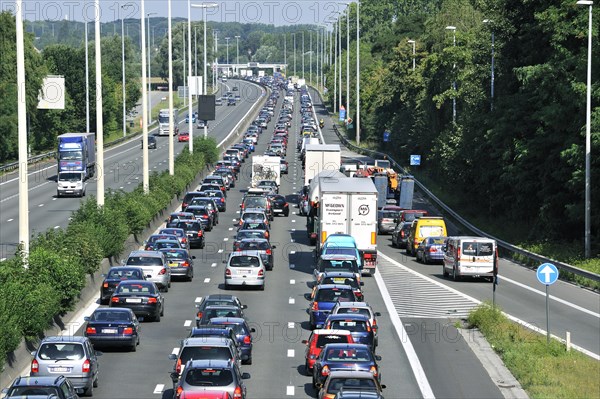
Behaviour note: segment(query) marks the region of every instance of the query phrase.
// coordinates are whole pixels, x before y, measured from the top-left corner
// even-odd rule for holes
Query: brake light
[[[123,334],[126,335],[132,335],[133,333],[133,328],[131,327],[126,327],[125,329],[124,327]]]
[[[167,273],[167,269],[165,268],[164,268],[157,274],[159,275],[163,275]]]
[[[285,202],[284,207],[288,207],[289,205],[290,204],[286,203]]]
[[[369,325],[368,324],[366,328],[367,332],[371,332],[371,326]]]
[[[120,301],[121,300],[117,297],[112,297],[111,300],[112,303],[119,303]]]
[[[377,320],[375,319],[373,319],[372,325],[375,330],[377,327]]]
[[[83,364],[82,367],[82,371],[83,373],[87,373],[90,372],[91,366],[89,359],[86,359]]]
[[[260,271],[259,269],[258,276],[263,276],[264,275],[264,271],[261,269]]]
[[[242,399],[242,390],[240,386],[236,386],[236,387],[233,394],[233,399]]]
[[[36,359],[33,359],[31,363],[31,373],[35,373],[39,372],[39,364]]]
[[[252,340],[251,342],[251,337],[250,335],[246,335],[243,340],[244,344],[251,344]]]
[[[184,202],[182,204],[182,209],[183,209],[187,208],[188,204]]]
[[[365,253],[363,257],[365,258],[363,259],[371,259],[373,256],[373,254],[369,253]]]
[[[183,391],[183,387],[179,386],[178,386],[176,390],[176,397],[179,398],[180,398],[181,395]]]
[[[377,377],[378,375],[378,371],[376,367],[375,366],[371,366],[370,369],[370,371],[374,377]]]
[[[110,285],[106,282],[104,282],[103,285],[104,288],[108,288],[109,286]]]
[[[461,257],[461,248],[459,247],[457,247],[457,259],[460,259]]]
[[[208,219],[208,215],[202,215],[201,217],[204,219]]]
[[[197,236],[200,237],[204,234],[203,233],[202,231],[198,231]]]
[[[265,238],[269,238],[269,232],[267,231],[265,231]]]
[[[316,302],[313,302],[312,306],[312,310],[314,311],[318,311],[319,309],[319,307],[318,302],[314,301]]]
[[[223,204],[225,201],[225,200],[226,199],[222,198],[220,199]]]
[[[400,233],[401,237],[404,238],[405,238],[405,232],[403,229]]]
[[[236,249],[236,251],[241,251],[242,250],[241,247],[237,246]]]
[[[329,368],[326,364],[326,367],[325,365],[321,371],[321,375],[324,376],[328,376],[330,372]]]
[[[177,361],[176,366],[176,373],[178,373],[178,375],[181,371],[181,361],[180,357]]]
[[[184,267],[188,267],[190,266],[189,262],[186,261],[182,263],[181,266]]]
[[[149,297],[147,303],[150,304],[155,304],[157,303],[157,299],[153,297]]]
[[[183,238],[182,241],[184,243],[188,242],[187,241],[187,238]]]
[[[429,252],[437,252],[437,248],[433,247],[430,247],[429,250]]]
[[[231,276],[231,271],[230,269],[226,269],[225,271],[225,275],[227,276]]]
[[[266,252],[267,255],[272,255],[272,250],[271,249],[267,249]]]
[[[87,327],[86,330],[86,334],[96,334],[96,329],[93,327]]]

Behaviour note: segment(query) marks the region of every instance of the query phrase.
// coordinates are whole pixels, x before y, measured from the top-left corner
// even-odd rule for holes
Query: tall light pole
[[[298,76],[296,74],[296,33],[292,33],[293,39],[294,54],[293,58],[294,68],[293,67],[294,72],[294,76]]]
[[[288,74],[287,71],[287,33],[284,33],[284,56],[285,74],[286,79]]]
[[[185,40],[186,36],[185,31],[185,26],[186,25],[182,24],[182,55],[183,77],[183,84],[184,88],[187,86],[186,81],[187,83],[186,66],[186,44]],[[183,95],[183,105],[185,108],[186,104],[187,96]]]
[[[126,85],[125,76],[125,45],[124,18],[121,18],[121,22],[122,54],[122,110],[123,136],[126,137],[126,94],[125,83]],[[128,3],[121,5],[121,9],[130,8],[131,4]]]
[[[226,43],[226,56],[227,64],[229,65],[229,40],[232,38],[228,37],[225,37]],[[229,66],[228,67],[229,70]]]
[[[239,35],[235,35],[237,36],[234,36],[236,40],[236,64],[239,64],[239,40],[240,36]]]
[[[152,120],[152,112],[151,89],[151,81],[152,77],[151,72],[151,57],[150,32],[150,16],[158,14],[155,12],[151,12],[146,14],[148,27],[147,37],[148,43],[148,52],[147,57],[148,67],[148,109],[149,107],[148,114],[148,124],[151,124]]]
[[[218,36],[219,30],[215,29],[213,30],[214,34],[214,45],[215,63],[213,77],[214,86],[218,85],[217,84],[218,66]]]
[[[356,2],[356,114],[355,121],[356,141],[357,145],[360,145],[360,1],[358,0]]]
[[[490,87],[490,111],[493,111],[494,103],[494,98],[495,64],[495,33],[492,27],[491,32],[491,76]],[[488,19],[484,19],[483,22],[487,24],[493,22]]]
[[[198,26],[194,25],[194,72],[195,70],[194,75],[197,76],[198,76],[198,70],[197,66],[198,62],[197,53],[197,27]]]
[[[334,71],[333,78],[334,84],[333,107],[333,113],[338,112],[337,99],[337,53],[338,39],[337,31],[339,28],[339,23],[335,23],[333,28],[334,40],[334,51],[333,55],[334,61]]]
[[[454,80],[452,85],[453,93],[453,114],[452,112],[453,120],[453,124],[456,124],[456,80]],[[454,26],[447,26],[446,28],[447,30],[451,30],[453,33],[453,46],[456,47],[456,27]],[[453,63],[453,71],[454,71],[456,67],[456,63]]]
[[[588,6],[589,10],[588,15],[588,47],[587,70],[586,114],[586,132],[585,167],[585,251],[585,257],[588,258],[591,256],[591,97],[592,55],[592,13],[593,1],[589,0],[580,0],[575,4]]]
[[[339,69],[338,67],[339,74],[338,79],[339,77],[338,88],[339,88],[338,93],[338,101],[339,107],[341,110],[342,102],[342,46],[341,42],[342,38],[341,33],[341,21],[339,17],[338,20],[338,46],[339,56],[338,54],[339,62]],[[341,13],[337,12],[339,13],[341,18]]]
[[[310,30],[309,33],[309,80],[311,86],[312,84],[312,30]]]
[[[346,16],[346,34],[347,32],[346,39],[347,45],[346,50],[347,54],[346,61],[346,122],[350,116],[350,41],[349,37],[350,27],[349,22],[350,22],[349,18],[350,12],[350,3],[347,3]]]
[[[194,137],[193,133],[194,129],[194,126],[192,122],[192,118],[193,114],[192,105],[191,83],[189,77],[188,79],[188,120],[188,127],[189,135],[188,148],[190,153],[193,153],[193,145]],[[191,5],[190,0],[188,0],[187,3],[188,18],[187,29],[188,40],[187,41],[188,63],[188,67],[189,75],[192,76],[192,67],[191,44]],[[195,76],[193,82],[196,82]]]
[[[95,77],[96,91],[95,95],[96,101],[96,145],[97,153],[96,157],[97,183],[97,203],[98,207],[104,206],[104,180],[105,176],[103,146],[103,115],[102,76],[101,53],[101,41],[100,18],[99,12],[97,12],[95,18]],[[100,10],[99,0],[95,0],[95,4],[96,10]]]
[[[305,54],[304,37],[304,29],[302,32],[302,77],[304,80],[305,76],[305,67],[304,58]]]
[[[409,38],[408,43],[412,45],[412,70],[415,71],[415,66],[416,66],[415,62],[416,46],[416,41],[414,40],[410,40]]]
[[[147,87],[146,62],[146,39],[144,18],[145,12],[145,0],[140,0],[141,31],[140,35],[141,39],[141,60],[142,82],[142,137],[143,163],[142,167],[143,179],[143,194],[149,194],[148,147],[148,128],[149,122],[148,97]]]
[[[86,70],[85,74],[86,88],[85,87],[86,95],[86,132],[90,133],[90,112],[89,89],[89,67],[88,44],[88,23],[87,18],[84,23],[85,29],[85,70]]]
[[[169,174],[174,176],[174,133],[175,123],[174,119],[173,78],[172,41],[172,0],[168,0],[168,68],[169,112],[169,145],[168,149],[169,163]]]
[[[17,103],[18,123],[18,139],[19,177],[19,241],[23,256],[24,265],[27,267],[29,250],[29,214],[28,171],[27,121],[26,98],[25,91],[26,87],[24,37],[23,29],[22,0],[16,0],[16,51],[17,71],[18,105]]]
[[[206,30],[206,9],[216,7],[219,5],[215,3],[211,3],[209,4],[192,4],[193,7],[198,8],[202,8],[203,12],[203,66],[204,64],[203,71],[203,94],[206,95],[207,93],[207,53]],[[204,137],[206,140],[208,132],[207,129],[207,125],[205,122],[203,132]]]

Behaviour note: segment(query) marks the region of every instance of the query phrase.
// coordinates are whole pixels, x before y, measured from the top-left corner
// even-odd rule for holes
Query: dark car
[[[157,147],[157,140],[155,136],[153,135],[148,135],[148,149],[156,149]],[[143,140],[141,140],[141,146],[143,149]]]
[[[141,267],[123,266],[116,266],[109,269],[108,273],[103,275],[104,280],[101,286],[100,297],[100,302],[105,305],[109,303],[111,297],[119,283],[124,280],[146,280],[143,269]]]
[[[188,250],[184,249],[169,248],[169,249],[164,248],[159,251],[164,253],[167,259],[170,269],[172,277],[182,277],[188,281],[192,281],[194,274],[194,263],[193,261],[196,257],[190,254]]]
[[[196,319],[196,325],[199,326],[208,324],[211,318],[218,317],[244,317],[243,310],[237,306],[233,305],[209,305],[204,308],[202,312],[202,316]]]
[[[193,191],[191,192],[186,192],[186,193],[182,201],[181,207],[182,211],[186,212],[185,211],[185,210],[190,204],[193,198],[197,197],[202,196],[202,193],[197,191]]]
[[[178,224],[178,227],[183,228],[186,232],[190,248],[201,248],[201,249],[205,247],[205,242],[204,231],[201,223],[195,220],[191,221],[183,221]]]
[[[364,282],[360,281],[354,273],[350,272],[325,272],[322,276],[318,284],[343,284],[351,286],[357,299],[360,301],[364,301],[364,296],[360,287],[364,286]],[[313,296],[316,291],[318,285],[313,286]]]
[[[117,287],[111,299],[110,304],[111,307],[122,307],[129,308],[134,312],[137,317],[147,317],[158,322],[164,314],[164,298],[155,283],[148,281],[136,280],[122,281]]]
[[[252,333],[256,332],[255,328],[250,328],[246,320],[241,317],[217,317],[209,320],[208,326],[212,327],[223,326],[232,328],[236,337],[241,353],[242,364],[252,364],[252,352],[253,344]]]
[[[202,183],[197,189],[197,191],[205,193],[205,192],[210,190],[221,191],[223,192],[224,197],[226,197],[226,190],[224,184],[204,183]]]
[[[231,97],[227,99],[227,106],[231,106],[231,105],[235,106],[236,104],[236,99],[232,97]]]
[[[234,245],[234,249],[237,251],[249,251],[247,250],[257,251],[260,255],[265,266],[266,270],[272,270],[274,266],[273,250],[277,246],[271,246],[269,240],[264,238],[246,238],[236,242]]]
[[[222,191],[218,190],[206,190],[208,191],[204,191],[203,196],[206,197],[214,198],[215,201],[219,212],[225,212],[226,210],[226,202],[225,195]]]
[[[374,356],[369,346],[362,344],[350,343],[332,343],[325,346],[322,350],[313,367],[313,387],[321,386],[329,375],[331,371],[347,370],[352,371],[366,371],[371,372],[379,381],[381,378],[377,361],[382,358]]]
[[[395,221],[398,219],[401,208],[396,206],[387,206],[386,208],[378,211],[377,218],[377,230],[379,234],[389,234],[393,232],[395,225]]]
[[[192,328],[188,337],[188,338],[211,337],[216,337],[227,338],[231,340],[235,343],[237,343],[237,339],[234,331],[232,326],[227,326],[219,325],[215,326],[207,325]]]
[[[234,174],[230,169],[226,168],[218,168],[212,173],[215,175],[228,176],[228,177],[230,181],[230,187],[233,188],[235,187],[235,178]]]
[[[188,206],[187,211],[194,214],[196,219],[202,224],[203,228],[207,231],[211,231],[214,225],[214,217],[211,211],[207,208],[203,206]]]
[[[313,299],[309,308],[310,324],[311,329],[320,328],[324,326],[326,320],[332,309],[338,301],[353,302],[355,301],[355,295],[352,287],[348,285],[338,284],[324,284],[318,286]],[[342,327],[327,327],[325,328],[346,329]]]
[[[330,314],[325,321],[324,328],[333,329],[341,329],[350,331],[353,337],[354,342],[368,345],[374,354],[377,342],[375,336],[375,331],[371,325],[369,316],[357,313]]]
[[[179,239],[176,235],[172,234],[152,234],[144,243],[144,250],[150,251],[157,250],[157,242],[162,241],[177,241],[179,244]],[[180,243],[178,247],[182,247]]]
[[[63,399],[78,399],[79,397],[72,383],[64,376],[60,375],[58,376],[32,377],[23,376],[17,377],[7,389],[2,393],[6,393],[5,399],[20,399],[25,398],[40,399],[44,398]]]
[[[194,214],[187,212],[172,212],[166,222],[166,227],[168,228],[173,227],[177,227],[177,225],[180,221],[185,220],[195,220],[195,218]]]
[[[91,316],[84,318],[87,323],[84,334],[95,347],[127,347],[132,351],[136,351],[140,342],[139,329],[139,322],[132,309],[113,307],[111,308],[99,308],[94,311]]]
[[[392,233],[392,237],[391,241],[393,246],[400,248],[406,248],[409,233],[412,222],[405,221],[397,223]]]
[[[219,223],[219,210],[217,204],[217,197],[206,197],[204,192],[199,196],[193,198],[189,204],[189,206],[204,206],[208,208],[211,212],[213,214],[213,218],[215,222],[215,225]]]
[[[239,229],[236,234],[233,245],[233,250],[235,251],[240,241],[244,239],[255,238],[268,238],[268,231],[266,230],[249,229],[243,230]]]
[[[240,302],[239,298],[233,295],[225,294],[211,294],[202,298],[199,304],[195,305],[198,310],[196,316],[196,321],[202,318],[205,308],[209,306],[235,306],[241,309],[246,309],[248,305],[244,305]]]
[[[274,215],[278,215],[289,216],[289,205],[284,196],[277,194],[275,195],[269,195],[270,201],[271,201],[272,211]]]

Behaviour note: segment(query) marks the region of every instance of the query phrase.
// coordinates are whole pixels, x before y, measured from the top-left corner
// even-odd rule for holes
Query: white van
[[[483,237],[459,236],[453,236],[447,238],[442,249],[444,253],[443,264],[443,276],[447,277],[451,274],[454,280],[458,280],[464,276],[481,277],[493,277],[494,273],[494,268],[497,264],[497,244],[495,240]]]

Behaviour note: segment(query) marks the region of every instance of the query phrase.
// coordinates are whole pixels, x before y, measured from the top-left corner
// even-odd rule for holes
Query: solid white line
[[[185,320],[184,325],[184,327],[187,327],[191,326],[192,322],[192,320]]]
[[[256,101],[253,105],[248,111],[239,121],[233,128],[230,132],[221,142],[217,144],[217,147],[221,147],[237,129],[238,127],[254,109],[257,105],[258,105],[259,101]],[[261,97],[263,97],[266,92],[261,86]]]
[[[431,387],[414,348],[403,325],[402,324],[386,286],[378,270],[374,273],[374,277],[382,295],[386,307],[390,316],[392,323],[401,342],[410,364],[421,393],[424,398],[435,398]]]
[[[61,227],[58,225],[54,227],[54,229],[58,229]]]
[[[600,314],[567,301],[552,295],[549,295],[549,298],[565,305],[573,308],[580,311],[588,314],[597,318],[600,318]],[[546,296],[545,292],[540,291],[531,287],[508,278],[499,275],[500,280],[508,282],[530,291],[542,296]]]
[[[226,237],[222,240],[224,241],[228,241],[230,239]]]
[[[215,267],[218,265],[216,263],[212,263],[211,266],[211,267]]]
[[[219,249],[218,252],[219,253],[223,253],[224,252],[223,249]]]
[[[164,389],[165,384],[157,384],[153,392],[153,394],[162,394]]]
[[[197,303],[201,302],[202,298],[203,297],[196,297],[195,299],[195,303]]]
[[[292,285],[296,283],[295,279],[290,279],[290,284],[292,284]]]

